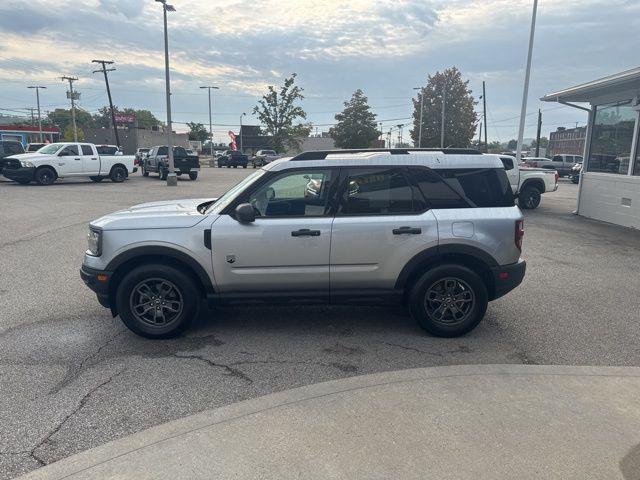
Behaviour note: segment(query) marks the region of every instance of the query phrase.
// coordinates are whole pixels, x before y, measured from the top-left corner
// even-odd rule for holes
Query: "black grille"
[[[0,170],[7,169],[17,169],[21,168],[21,164],[19,160],[13,159],[5,159],[0,161]]]

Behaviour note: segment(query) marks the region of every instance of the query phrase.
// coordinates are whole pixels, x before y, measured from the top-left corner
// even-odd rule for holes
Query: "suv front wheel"
[[[450,264],[435,267],[427,271],[414,285],[409,295],[409,306],[412,317],[430,334],[440,337],[455,337],[463,335],[474,329],[484,317],[488,302],[487,290],[481,278],[473,271],[466,267],[459,265]]]
[[[135,333],[150,338],[170,338],[178,335],[185,330],[198,314],[200,299],[197,285],[189,276],[170,266],[153,264],[147,264],[135,268],[126,274],[118,286],[116,294],[116,304],[119,315],[127,327]]]

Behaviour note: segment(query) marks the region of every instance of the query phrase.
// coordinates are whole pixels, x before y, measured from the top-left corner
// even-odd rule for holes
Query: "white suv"
[[[218,199],[199,199],[148,203],[110,214],[89,224],[89,245],[80,273],[86,284],[97,293],[98,300],[133,331],[146,337],[165,338],[179,334],[194,319],[204,299],[210,304],[277,302],[373,304],[404,303],[421,326],[434,335],[450,337],[470,332],[482,319],[489,301],[502,296],[520,284],[525,273],[525,262],[520,257],[524,224],[499,157],[468,150],[450,149],[434,151],[399,149],[383,150],[306,152],[292,158],[277,160],[254,172]]]

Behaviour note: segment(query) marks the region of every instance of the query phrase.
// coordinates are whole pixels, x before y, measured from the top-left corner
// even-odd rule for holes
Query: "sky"
[[[226,131],[238,129],[240,114],[245,112],[244,124],[258,124],[251,112],[268,85],[277,85],[294,71],[306,97],[302,104],[317,131],[327,130],[354,90],[363,89],[385,132],[392,126],[410,122],[413,88],[425,84],[427,76],[450,66],[458,66],[477,99],[486,81],[489,140],[507,141],[517,135],[533,0],[225,0],[169,0],[175,7],[168,20],[174,129],[184,131],[189,120],[208,124],[207,92],[198,87],[215,84],[213,107],[214,137],[226,141]],[[48,87],[40,93],[43,110],[68,107],[62,75],[77,75],[76,89],[81,93],[80,106],[92,113],[108,102],[102,75],[94,74],[91,59],[113,59],[116,70],[109,75],[115,105],[149,110],[166,121],[162,8],[154,0],[1,0],[0,7],[0,113],[11,114],[35,106],[35,93],[25,87],[37,84]],[[537,109],[543,109],[543,136],[560,126],[569,127],[586,123],[586,112],[538,100],[545,94],[640,65],[640,0],[540,0],[533,58],[525,137],[535,137]]]

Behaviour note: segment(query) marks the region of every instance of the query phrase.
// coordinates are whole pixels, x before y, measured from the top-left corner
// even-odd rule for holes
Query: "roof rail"
[[[291,158],[290,161],[322,160],[327,158],[328,155],[337,154],[368,153],[389,153],[392,155],[403,155],[412,152],[440,152],[444,154],[464,154],[479,155],[483,154],[479,150],[463,148],[402,148],[386,149],[382,148],[360,149],[349,149],[327,150],[311,151],[303,152]]]

